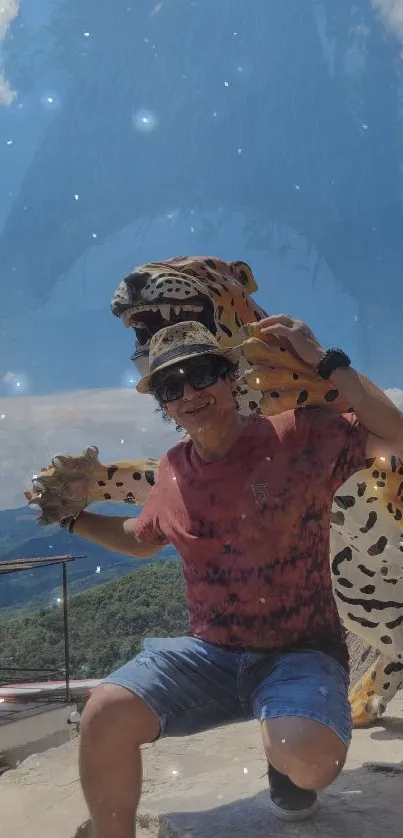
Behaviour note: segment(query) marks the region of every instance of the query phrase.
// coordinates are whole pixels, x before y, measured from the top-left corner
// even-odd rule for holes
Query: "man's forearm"
[[[388,445],[396,454],[401,454],[403,450],[403,415],[395,405],[371,382],[367,378],[351,368],[340,368],[331,373],[331,378],[340,393],[355,412],[360,422],[372,435]],[[259,330],[264,339],[268,340],[269,336],[273,336],[279,341],[285,339],[299,357],[315,370],[326,352],[306,323],[283,314],[264,318],[259,324]]]
[[[74,533],[109,550],[141,558],[153,556],[161,548],[139,541],[131,530],[133,518],[128,517],[108,516],[95,514],[83,511],[79,516],[74,526]]]
[[[389,443],[398,454],[403,453],[403,414],[384,393],[379,389],[367,378],[352,368],[340,368],[333,372],[331,377],[337,388],[354,410],[361,424],[374,435]]]

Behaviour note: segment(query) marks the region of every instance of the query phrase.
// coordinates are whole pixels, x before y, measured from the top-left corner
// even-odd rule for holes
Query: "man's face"
[[[211,430],[214,425],[222,422],[223,416],[233,412],[236,416],[236,410],[232,393],[235,382],[234,377],[228,376],[222,376],[222,364],[216,356],[201,356],[194,360],[188,361],[171,367],[158,376],[159,396],[170,397],[174,395],[179,397],[165,403],[164,408],[172,419],[191,434]]]

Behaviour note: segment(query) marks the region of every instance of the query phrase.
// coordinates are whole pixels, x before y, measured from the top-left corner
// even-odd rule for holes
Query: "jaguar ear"
[[[258,286],[251,268],[246,262],[240,261],[236,261],[231,263],[233,270],[234,275],[238,280],[245,288],[250,294],[258,290]]]

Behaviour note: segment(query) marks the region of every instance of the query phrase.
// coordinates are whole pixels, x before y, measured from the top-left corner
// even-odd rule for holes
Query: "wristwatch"
[[[327,350],[316,366],[316,375],[323,380],[327,380],[330,378],[334,371],[340,368],[349,368],[351,365],[351,360],[345,352],[339,348],[332,348]]]

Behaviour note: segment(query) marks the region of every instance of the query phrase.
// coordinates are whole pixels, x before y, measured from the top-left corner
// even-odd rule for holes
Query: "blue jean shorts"
[[[335,660],[323,652],[311,650],[276,652],[235,651],[225,647],[216,646],[193,637],[186,637],[146,639],[139,654],[105,679],[104,683],[111,683],[125,688],[141,698],[156,715],[160,723],[160,735],[164,737],[179,737],[194,734],[217,727],[253,719],[260,721],[281,717],[301,717],[316,721],[330,728],[347,747],[350,743],[352,727],[350,706],[348,700],[349,677],[345,669]]]

